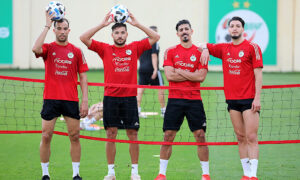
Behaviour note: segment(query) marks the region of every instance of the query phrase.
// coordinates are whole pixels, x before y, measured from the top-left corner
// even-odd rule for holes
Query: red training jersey
[[[45,67],[45,83],[43,99],[47,99],[62,100],[75,101],[79,101],[78,97],[78,93],[77,86],[78,78],[77,73],[82,73],[88,71],[88,67],[82,51],[71,43],[69,43],[65,46],[58,45],[55,41],[49,44],[43,44],[42,48],[43,50],[43,54],[35,54],[37,58],[42,57],[44,61]]]
[[[263,64],[262,53],[260,48],[257,44],[244,40],[241,44],[235,45],[232,43],[208,44],[207,45],[208,50],[211,55],[216,57],[222,59],[223,72],[224,82],[224,91],[226,100],[230,100],[253,99],[255,96],[255,81],[254,68],[263,68]]]
[[[185,48],[179,44],[166,50],[164,58],[164,62],[163,66],[171,66],[176,69],[182,69],[190,72],[194,72],[197,70],[204,69],[208,69],[206,64],[204,67],[200,62],[201,53],[194,44],[189,48]],[[169,98],[189,99],[196,100],[201,100],[201,97],[200,90],[186,90],[174,89],[170,89],[169,92]],[[200,82],[184,81],[180,82],[176,82],[170,81],[169,84],[170,87],[190,87],[195,88],[200,87]]]
[[[104,70],[104,83],[121,84],[132,84],[137,85],[137,61],[141,54],[146,50],[151,49],[151,46],[148,38],[145,39],[140,41],[136,41],[122,47],[116,47],[115,45],[111,45],[93,40],[91,45],[89,49],[98,53],[103,62]],[[104,96],[122,97],[137,96],[137,88],[133,88],[115,87],[105,86]]]

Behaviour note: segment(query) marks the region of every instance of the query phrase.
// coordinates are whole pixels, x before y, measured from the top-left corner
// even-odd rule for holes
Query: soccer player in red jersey
[[[258,45],[243,38],[244,26],[245,23],[243,19],[239,17],[233,17],[228,23],[229,27],[229,31],[232,41],[231,43],[209,44],[203,45],[199,48],[202,49],[202,53],[201,62],[206,65],[210,54],[218,58],[222,59],[224,82],[224,92],[234,130],[237,137],[239,148],[239,152],[244,173],[243,179],[257,179],[256,175],[257,171],[259,150],[257,137],[257,133],[259,124],[259,114],[261,106],[260,101],[260,96],[262,85],[262,71],[263,65],[262,54],[259,46]]]
[[[108,13],[100,24],[81,35],[80,39],[89,49],[98,53],[103,62],[104,68],[104,79],[105,83],[137,85],[137,61],[140,55],[146,50],[150,49],[153,44],[159,40],[159,35],[154,31],[139,23],[132,13],[129,12],[129,16],[131,20],[126,21],[133,26],[136,27],[145,32],[148,38],[128,44],[125,43],[128,35],[126,24],[117,23],[112,26],[112,37],[114,41],[113,45],[108,44],[91,39],[98,31],[111,24],[110,13]],[[139,121],[136,95],[137,97],[137,88],[118,87],[106,86],[104,91],[103,110],[103,119],[104,125],[108,139],[116,139],[118,128],[126,129],[127,137],[132,141],[137,141],[138,137]],[[108,174],[104,179],[115,179],[114,163],[116,152],[116,147],[115,142],[106,142],[106,154],[108,165]],[[129,148],[132,166],[131,179],[140,179],[138,172],[139,144],[130,144]]]
[[[199,88],[201,83],[205,80],[208,70],[207,65],[203,66],[200,62],[201,53],[193,43],[191,37],[193,33],[190,22],[187,20],[182,20],[177,23],[176,28],[177,34],[181,43],[166,50],[164,58],[164,68],[166,77],[169,82],[169,87],[178,87],[178,89],[170,89],[169,92],[168,102],[164,118],[163,130],[164,132],[164,142],[173,142],[177,132],[179,131],[185,117],[187,118],[188,124],[191,131],[192,131],[197,142],[205,143],[206,117],[201,97],[200,90],[195,90],[181,89],[184,87],[189,88]],[[171,157],[172,149],[172,145],[162,145],[160,152],[160,169],[159,174],[156,178],[156,180],[162,180],[166,179],[166,172],[168,161]],[[197,150],[198,155],[202,168],[202,180],[210,180],[209,171],[209,151],[207,145],[198,145]]]
[[[71,156],[73,168],[73,179],[80,180],[79,172],[79,168],[81,153],[81,147],[79,139],[80,131],[80,117],[85,117],[88,112],[88,88],[86,71],[88,71],[88,66],[81,50],[68,41],[68,35],[70,31],[69,27],[69,23],[67,19],[62,19],[59,21],[54,22],[54,27],[53,31],[56,36],[56,41],[49,43],[44,43],[46,36],[52,25],[52,17],[46,11],[46,24],[43,31],[36,41],[32,49],[36,56],[37,57],[42,57],[45,65],[45,84],[43,97],[44,101],[41,113],[42,121],[42,139],[40,145],[40,155],[43,174],[42,180],[50,179],[48,169],[50,154],[50,145],[56,120],[61,115],[63,115],[68,128],[68,132],[71,144]],[[78,75],[79,73],[80,83],[82,94],[82,101],[79,109],[77,85]]]

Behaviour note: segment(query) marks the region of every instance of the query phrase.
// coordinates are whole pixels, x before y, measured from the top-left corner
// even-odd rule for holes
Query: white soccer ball
[[[52,19],[52,20],[57,21],[63,18],[64,18],[65,14],[65,8],[63,4],[59,2],[55,1],[51,1],[46,8],[46,11],[50,14],[48,15],[52,15],[54,12],[54,15]]]
[[[111,16],[112,20],[116,23],[125,23],[127,20],[129,16],[129,14],[127,8],[123,5],[115,5],[115,6],[111,8]]]

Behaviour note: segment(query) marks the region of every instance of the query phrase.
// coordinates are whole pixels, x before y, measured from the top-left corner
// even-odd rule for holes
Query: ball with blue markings
[[[129,16],[128,9],[123,5],[115,5],[115,6],[111,8],[111,16],[112,20],[116,23],[125,23],[127,20]]]
[[[63,4],[59,2],[55,1],[51,1],[46,8],[46,10],[49,14],[50,15],[54,14],[53,18],[52,19],[53,21],[57,21],[62,19],[63,17],[64,19],[65,13],[65,8]]]

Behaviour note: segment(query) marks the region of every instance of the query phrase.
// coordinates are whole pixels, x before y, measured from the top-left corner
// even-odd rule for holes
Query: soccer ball
[[[65,8],[63,4],[59,2],[55,1],[51,1],[53,2],[50,2],[46,8],[46,10],[49,14],[50,15],[54,13],[54,15],[52,19],[52,20],[57,21],[63,18],[64,18],[65,12]]]
[[[125,23],[127,20],[129,16],[129,14],[127,8],[123,5],[115,5],[115,6],[111,8],[111,16],[112,20],[116,23]]]

